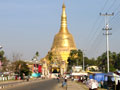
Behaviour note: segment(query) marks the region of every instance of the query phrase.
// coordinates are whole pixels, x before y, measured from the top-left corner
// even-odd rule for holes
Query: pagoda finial
[[[63,2],[62,9],[61,22],[61,27],[60,32],[68,32],[67,27],[67,17],[65,9],[66,9],[65,4]]]
[[[62,8],[65,8],[65,5],[64,2]]]

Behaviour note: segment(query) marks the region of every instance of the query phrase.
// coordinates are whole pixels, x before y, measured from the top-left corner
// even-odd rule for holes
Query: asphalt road
[[[58,84],[57,80],[51,79],[52,80],[48,80],[42,81],[41,80],[34,82],[32,82],[28,84],[24,84],[12,87],[4,89],[7,90],[53,90],[56,85]]]

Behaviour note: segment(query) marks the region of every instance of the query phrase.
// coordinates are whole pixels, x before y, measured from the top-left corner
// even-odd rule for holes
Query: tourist
[[[27,79],[28,82],[30,77],[30,76],[28,74]]]
[[[65,75],[63,82],[62,81],[62,86],[63,88],[66,84],[67,86],[67,77]]]
[[[66,75],[64,79],[65,81],[67,84],[67,77]]]
[[[91,79],[86,82],[88,83],[86,83],[89,88],[89,90],[97,90],[98,86],[99,85],[97,81],[93,79]]]
[[[57,77],[58,83],[60,82],[60,77]]]
[[[74,77],[72,76],[71,80],[72,78],[72,81],[74,81]]]

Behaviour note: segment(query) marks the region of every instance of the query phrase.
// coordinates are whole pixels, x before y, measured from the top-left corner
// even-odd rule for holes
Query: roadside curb
[[[14,83],[6,85],[2,85],[1,84],[0,89],[3,89],[16,86],[20,85],[27,84],[31,83],[32,80],[33,82],[37,80],[35,79],[33,79],[29,81],[19,81],[18,83],[12,84]],[[39,80],[43,80],[41,79],[36,79]]]
[[[15,84],[11,84],[5,85],[0,86],[0,89],[2,89],[15,86],[16,85],[21,85],[26,83],[28,82],[21,82],[23,81],[20,82]]]

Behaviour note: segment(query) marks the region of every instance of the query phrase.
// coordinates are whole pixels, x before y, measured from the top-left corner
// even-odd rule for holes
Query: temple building
[[[49,73],[50,71],[50,73],[54,73],[58,72],[61,73],[62,76],[67,70],[67,62],[68,64],[67,60],[69,56],[71,50],[75,50],[76,48],[76,47],[72,34],[70,34],[69,30],[68,32],[67,23],[67,17],[65,9],[66,9],[65,5],[63,4],[62,8],[61,23],[60,29],[58,33],[55,35],[53,43],[51,49],[46,56],[46,57],[41,60],[42,64],[43,64],[42,71],[43,73],[41,74],[45,75]]]

